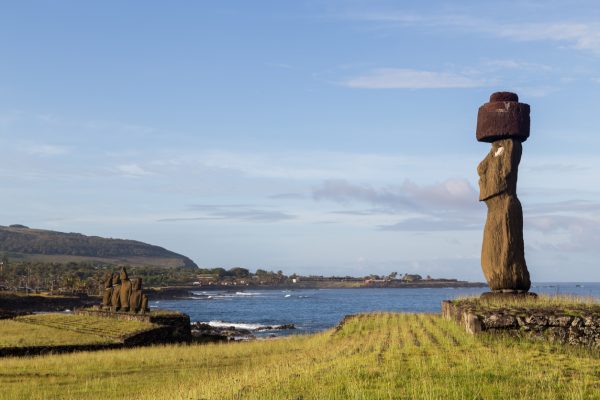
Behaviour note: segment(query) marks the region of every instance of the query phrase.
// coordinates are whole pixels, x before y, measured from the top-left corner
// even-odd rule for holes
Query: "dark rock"
[[[517,94],[512,92],[494,92],[490,97],[490,98],[489,102],[510,101],[514,102],[518,102],[519,99]]]
[[[572,320],[572,317],[568,316],[549,316],[548,319],[548,323],[550,326],[563,327],[568,327]]]
[[[545,332],[546,335],[549,341],[552,342],[565,343],[567,340],[568,334],[566,330],[558,327],[549,327]]]
[[[282,324],[284,325],[266,326],[262,326],[256,329],[257,331],[276,330],[287,330],[296,329],[295,325],[293,324]]]
[[[510,138],[518,140],[522,142],[526,141],[530,134],[530,105],[518,102],[518,95],[508,92],[498,92],[491,95],[489,103],[486,103],[480,107],[478,112],[476,136],[477,140],[481,142],[492,142],[499,140]]]
[[[511,315],[503,314],[492,314],[483,318],[483,324],[486,328],[503,329],[513,328],[517,326],[517,322],[515,317]]]
[[[548,317],[544,315],[540,314],[534,314],[525,318],[525,322],[530,325],[533,325],[539,327],[544,327],[548,325]]]
[[[475,303],[460,301],[442,301],[442,314],[444,319],[457,321],[467,332],[474,334],[480,332],[499,333],[503,332],[517,337],[580,345],[600,349],[600,305],[567,307],[563,309],[555,306],[549,306],[544,308],[534,307],[530,310],[526,307],[518,307],[506,308],[499,310],[488,306],[485,301],[479,300]],[[579,310],[580,316],[573,316],[574,308]],[[479,324],[473,324],[479,320]]]
[[[284,324],[277,327],[277,329],[282,330],[289,330],[296,329],[296,327],[295,325],[290,323],[291,324]]]
[[[225,327],[215,327],[203,322],[196,322],[191,325],[191,334],[195,337],[195,341],[205,342],[218,341],[243,340],[254,339],[254,336],[250,330],[237,328],[233,326]]]

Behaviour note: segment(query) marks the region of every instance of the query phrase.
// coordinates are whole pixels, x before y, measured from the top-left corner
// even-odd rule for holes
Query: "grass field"
[[[478,297],[468,297],[460,298],[454,301],[455,304],[471,309],[476,312],[485,311],[495,311],[504,309],[515,310],[524,310],[528,313],[540,311],[559,312],[571,315],[589,316],[592,315],[600,315],[600,299],[593,297],[586,297],[566,295],[547,295],[541,294],[536,297],[528,296],[522,297],[484,298]]]
[[[273,340],[228,344],[194,345],[176,345],[28,358],[0,359],[0,398],[15,399],[81,398],[86,399],[416,399],[600,399],[600,355],[586,350],[542,343],[522,342],[507,338],[468,335],[453,323],[443,320],[438,315],[381,313],[361,315],[350,319],[341,328],[314,335],[290,337]]]
[[[81,345],[107,343],[119,343],[123,337],[133,333],[150,329],[155,325],[146,322],[114,320],[110,319],[79,315],[52,313],[50,314],[42,314],[22,316],[12,320],[0,320],[0,347],[54,346],[59,345]]]
[[[0,320],[0,348],[7,347],[53,346],[72,345],[82,345],[108,343],[116,343],[119,341],[103,337],[38,325],[33,325],[23,322],[12,320]],[[0,359],[0,366],[2,362]]]
[[[21,322],[66,330],[85,334],[89,334],[107,338],[118,339],[133,333],[150,329],[156,326],[150,323],[138,321],[118,320],[91,316],[56,313],[51,313],[47,314],[40,314],[17,317],[15,320]]]

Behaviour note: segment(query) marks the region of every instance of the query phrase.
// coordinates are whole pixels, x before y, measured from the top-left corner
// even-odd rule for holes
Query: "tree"
[[[237,278],[244,278],[249,276],[250,274],[249,270],[245,268],[237,267],[235,268],[233,268],[228,271],[228,274],[231,275],[235,276]]]

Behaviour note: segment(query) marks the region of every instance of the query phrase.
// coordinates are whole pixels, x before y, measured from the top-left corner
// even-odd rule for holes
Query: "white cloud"
[[[154,174],[151,172],[146,170],[137,164],[133,163],[128,164],[117,165],[116,169],[118,172],[125,176],[132,177],[140,177]]]
[[[552,67],[542,64],[534,63],[523,61],[511,59],[499,59],[495,60],[487,60],[483,62],[483,65],[491,69],[503,69],[520,70],[543,71],[551,71]]]
[[[26,146],[24,150],[28,154],[36,156],[55,156],[64,155],[69,153],[69,148],[65,146],[52,145],[48,144],[40,144],[38,145],[34,145]]]
[[[438,27],[485,34],[517,41],[548,41],[557,42],[576,49],[600,54],[600,24],[596,23],[570,21],[566,22],[543,22],[523,21],[518,24],[496,21],[470,15],[418,15],[401,12],[383,13],[376,12],[350,16],[353,18],[367,21],[396,24],[404,26],[433,27]]]
[[[495,32],[498,36],[512,39],[518,41],[550,41],[567,42],[572,47],[581,50],[587,50],[595,53],[600,54],[600,24],[593,24],[568,22],[566,23],[526,23],[515,25],[499,25],[491,32]]]
[[[422,89],[455,88],[470,88],[477,87],[488,86],[492,83],[465,75],[446,72],[425,71],[421,70],[398,68],[377,68],[364,75],[352,78],[344,82],[343,85],[353,88],[378,89]]]
[[[471,209],[477,204],[477,193],[468,181],[460,179],[451,179],[441,183],[430,185],[419,185],[407,180],[399,186],[376,189],[367,185],[355,185],[343,180],[334,180],[326,181],[319,187],[313,189],[313,199],[318,200],[328,200],[346,204],[354,202],[365,202],[386,209],[396,210],[405,209],[415,209],[430,208],[435,209],[439,212],[444,210]]]

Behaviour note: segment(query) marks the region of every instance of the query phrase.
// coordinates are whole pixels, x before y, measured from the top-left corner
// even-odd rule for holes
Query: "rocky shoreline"
[[[217,326],[204,322],[195,322],[191,324],[192,341],[197,342],[218,342],[245,341],[259,338],[273,338],[279,336],[273,333],[265,334],[267,332],[275,331],[296,330],[295,324],[271,325],[258,326],[253,329],[249,329],[236,326],[236,324],[230,325],[223,323]]]

